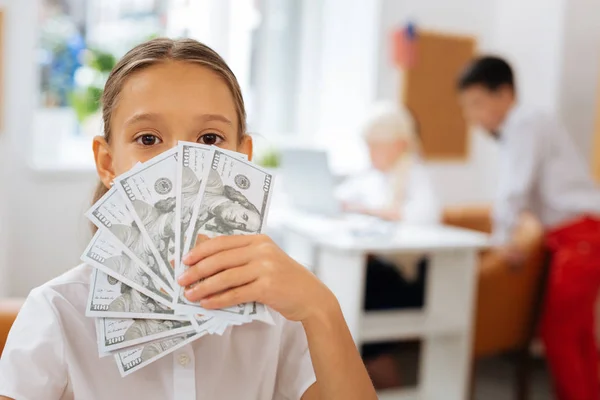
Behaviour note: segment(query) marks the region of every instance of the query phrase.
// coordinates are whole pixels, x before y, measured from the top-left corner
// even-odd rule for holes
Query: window
[[[40,85],[37,110],[34,123],[34,146],[33,165],[39,168],[65,168],[87,166],[91,164],[90,149],[91,137],[102,133],[99,98],[108,75],[118,58],[134,45],[155,36],[164,35],[167,7],[167,0],[41,0],[38,48],[39,78]]]
[[[102,133],[102,124],[98,100],[109,72],[116,61],[133,46],[155,36],[190,37],[201,41],[212,47],[224,57],[238,78],[247,104],[250,131],[269,137],[297,133],[305,110],[299,100],[302,89],[301,79],[309,76],[302,68],[312,62],[301,54],[307,47],[305,38],[309,33],[305,22],[307,5],[314,10],[317,2],[296,0],[40,0],[41,4],[38,53],[40,84],[38,104],[34,126],[35,141],[33,165],[38,168],[87,168],[91,166],[90,145],[92,137]]]

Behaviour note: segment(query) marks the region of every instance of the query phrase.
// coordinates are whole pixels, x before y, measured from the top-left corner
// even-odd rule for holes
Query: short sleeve
[[[400,211],[402,221],[409,223],[420,224],[436,224],[440,222],[441,218],[441,208],[433,185],[429,175],[424,166],[420,162],[412,165],[408,178],[406,189],[405,198]]]
[[[306,390],[316,382],[316,379],[304,329],[301,323],[295,322],[285,321],[280,351],[274,400],[300,400]]]
[[[335,189],[335,198],[339,201],[350,203],[362,204],[364,199],[363,198],[364,190],[361,184],[361,176],[354,177],[349,177]]]
[[[49,399],[47,400],[60,399],[65,390],[67,383],[67,375],[64,357],[64,347],[60,324],[54,308],[42,294],[40,290],[36,289],[29,295],[17,317],[10,332],[0,360],[0,395],[19,400]]]

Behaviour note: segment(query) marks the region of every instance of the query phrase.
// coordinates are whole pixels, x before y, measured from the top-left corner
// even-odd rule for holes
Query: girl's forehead
[[[235,118],[236,114],[235,103],[232,94],[224,80],[214,71],[197,63],[185,62],[169,62],[158,63],[135,72],[125,80],[121,89],[118,100],[113,111],[116,118],[139,114],[156,115],[177,113],[187,115],[191,112],[198,113],[220,114],[228,118]]]

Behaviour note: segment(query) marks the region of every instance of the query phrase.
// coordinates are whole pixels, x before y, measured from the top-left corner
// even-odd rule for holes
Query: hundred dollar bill
[[[252,305],[252,309],[249,315],[253,321],[260,321],[266,323],[270,325],[274,325],[275,323],[272,316],[269,311],[267,307],[263,304],[254,302]]]
[[[211,153],[213,147],[191,142],[179,141],[178,144],[177,175],[177,180],[179,183],[176,194],[176,214],[175,219],[180,223],[176,226],[175,235],[175,276],[178,277],[183,271],[180,270],[179,266],[185,241],[185,234],[188,230],[191,221],[194,208],[199,196],[201,196],[200,189],[202,178],[207,170]],[[244,154],[221,150],[229,154],[233,157],[246,160],[247,156]]]
[[[243,234],[256,234],[261,233],[266,222],[267,213],[273,190],[273,176],[267,171],[249,162],[233,156],[216,148],[212,150],[209,168],[202,181],[200,190],[202,194],[194,208],[191,222],[185,235],[184,254],[195,246],[198,234],[214,237],[222,235]],[[176,292],[174,308],[179,312],[207,314],[207,312],[197,304],[188,301],[182,294],[184,288],[176,287]],[[248,316],[253,305],[247,304],[220,310],[220,314],[227,318],[250,320]]]
[[[176,227],[175,234],[175,277],[179,277],[183,271],[180,262],[182,254],[184,235],[191,221],[194,205],[200,193],[200,189],[201,183],[205,170],[208,166],[208,159],[211,152],[211,147],[199,144],[179,141],[178,145],[177,176],[179,184],[176,194],[176,213],[175,220],[179,222]],[[178,287],[176,280],[175,287]]]
[[[214,146],[207,146],[195,143],[180,141],[178,145],[177,176],[179,184],[177,189],[176,198],[176,209],[175,220],[180,222],[176,225],[175,234],[175,277],[179,277],[184,271],[180,262],[182,255],[182,250],[185,239],[185,234],[188,230],[194,211],[194,207],[201,195],[200,188],[203,177],[207,171]],[[245,161],[248,157],[244,154],[221,150],[231,156]],[[180,287],[175,280],[175,288]],[[180,290],[180,296],[183,296],[183,290]],[[174,300],[173,305],[177,302]]]
[[[139,265],[143,266],[146,272],[155,280],[162,282],[162,286],[172,295],[171,282],[159,267],[159,262],[156,256],[153,254],[152,245],[149,240],[145,240],[140,229],[128,207],[124,197],[118,191],[114,185],[102,198],[97,201],[85,215],[89,220],[101,230],[107,231],[117,240],[123,244],[123,251],[126,254]]]
[[[242,325],[246,321],[236,321],[228,319],[219,318],[215,318],[210,316],[202,315],[196,315],[194,318],[193,324],[198,332],[202,332],[206,331],[210,334],[217,334],[221,335],[229,326],[233,326]]]
[[[165,338],[192,332],[196,332],[195,326],[189,321],[160,320],[146,319],[127,319],[97,318],[98,332],[98,341],[99,353],[107,353],[116,351]]]
[[[179,320],[189,320],[187,317],[175,315],[172,309],[156,301],[101,271],[94,269],[91,276],[90,289],[86,310],[86,316],[91,317],[118,318],[162,319]]]
[[[234,157],[229,153],[217,148],[213,148],[208,171],[200,189],[202,195],[194,209],[192,217],[193,221],[188,228],[189,232],[185,234],[186,240],[184,252],[188,251],[195,245],[198,234],[203,234],[209,237],[238,234],[256,234],[261,233],[266,220],[268,208],[272,194],[273,176],[267,171],[247,161]]]
[[[198,314],[193,316],[192,323],[197,332],[203,332],[205,331],[211,334],[213,333],[213,327],[218,323],[218,319],[214,318],[213,316],[207,315],[202,315]]]
[[[193,332],[184,334],[145,344],[135,348],[125,350],[116,354],[115,359],[121,375],[123,377],[128,375],[171,353],[204,335],[200,333]]]
[[[81,260],[92,267],[96,268],[158,302],[169,307],[172,305],[172,297],[168,294],[167,289],[163,284],[154,280],[141,265],[127,255],[122,244],[113,237],[109,232],[102,230],[98,230],[82,255]]]
[[[151,245],[151,251],[156,258],[163,273],[168,279],[170,284],[174,287],[175,237],[175,231],[176,227],[175,212],[177,168],[177,148],[173,148],[146,162],[139,167],[122,175],[115,180],[115,185],[125,200],[143,236]]]

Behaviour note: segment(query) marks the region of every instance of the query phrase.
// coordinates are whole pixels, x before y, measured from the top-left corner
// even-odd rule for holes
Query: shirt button
[[[190,360],[189,356],[183,353],[179,355],[178,361],[180,365],[184,367],[188,364]]]

